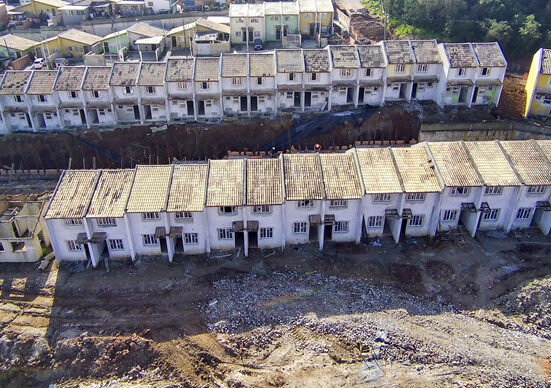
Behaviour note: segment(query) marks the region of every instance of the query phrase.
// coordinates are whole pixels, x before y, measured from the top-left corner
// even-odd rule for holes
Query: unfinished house
[[[325,198],[322,202],[321,217],[323,228],[323,238],[320,245],[328,241],[343,242],[360,242],[361,234],[361,217],[357,217],[361,213],[363,192],[353,152],[341,153],[319,154],[322,170],[325,193]]]
[[[167,60],[166,76],[165,80],[168,96],[169,120],[196,120],[193,74],[194,72],[194,58],[171,58]]]
[[[484,184],[480,200],[480,204],[479,211],[481,212],[478,225],[476,231],[493,230],[507,230],[509,223],[509,217],[521,187],[521,182],[511,166],[498,141],[474,141],[470,142],[463,142]]]
[[[207,187],[208,165],[204,164],[178,164],[174,166],[167,207],[167,213],[170,227],[168,231],[168,243],[171,247],[171,254],[198,254],[210,251],[209,241],[207,235],[208,230],[207,217],[205,210]],[[171,261],[173,256],[168,256]]]
[[[412,40],[410,42],[413,52],[415,60],[412,70],[412,74],[413,80],[411,94],[411,99],[436,101],[439,82],[442,72],[442,62],[436,40]]]
[[[94,267],[102,260],[109,258],[116,259],[133,257],[133,251],[134,247],[130,240],[128,220],[125,210],[134,178],[135,169],[122,169],[120,170],[103,170],[98,180],[88,211],[84,220],[87,240],[90,250],[91,261]]]
[[[412,49],[409,42],[405,40],[399,41],[385,41],[381,42],[386,55],[387,64],[386,75],[386,79],[385,100],[391,101],[410,100],[412,92],[412,72],[414,64],[414,58]]]
[[[50,245],[49,237],[45,230],[44,215],[46,204],[41,201],[18,202],[14,201],[2,201],[0,204],[0,262],[37,262],[43,255],[43,250]]]
[[[249,115],[248,85],[248,76],[249,72],[248,65],[248,54],[222,54],[221,57],[222,64],[221,79],[223,114],[226,116]]]
[[[196,112],[197,118],[218,118],[222,116],[220,76],[221,70],[221,63],[220,58],[215,58],[201,57],[195,59],[194,80],[194,87],[196,99]]]
[[[497,41],[488,43],[473,43],[471,44],[477,58],[479,66],[475,74],[475,83],[472,100],[472,105],[498,105],[500,97],[507,66],[507,62]]]
[[[26,99],[29,105],[31,114],[31,119],[34,130],[58,129],[62,126],[57,111],[57,100],[53,93],[53,88],[57,75],[57,71],[43,70],[33,72],[26,91]]]
[[[276,65],[277,71],[276,75],[277,101],[277,109],[282,111],[297,110],[302,111],[303,101],[302,103],[303,80],[303,74],[305,69],[304,58],[300,49],[292,49],[288,50],[275,50],[276,56]]]
[[[283,221],[283,205],[284,199],[281,158],[272,158],[268,159],[246,159],[246,206],[244,210],[244,224],[246,224],[248,246],[247,251],[251,248],[277,248],[285,245],[285,229]]]
[[[0,104],[2,111],[3,121],[6,129],[10,131],[33,130],[33,126],[29,112],[29,104],[25,94],[31,75],[31,71],[5,71],[0,87]]]
[[[443,186],[437,217],[437,231],[456,229],[460,223],[464,226],[471,236],[475,235],[479,222],[482,193],[484,183],[473,162],[467,150],[462,142],[431,142],[429,143],[419,143],[419,147],[425,147],[434,163],[435,171]]]
[[[331,73],[331,91],[330,106],[335,105],[339,106],[352,105],[357,107],[359,100],[359,89],[358,84],[360,67],[360,63],[357,50],[355,46],[330,46],[330,53],[332,62]],[[364,93],[365,93],[363,88],[361,97],[363,104]]]
[[[58,107],[61,122],[63,128],[72,127],[86,127],[88,124],[85,108],[85,99],[81,88],[86,70],[85,66],[64,66],[60,68],[59,73],[54,85],[54,89],[56,97],[59,102]]]
[[[140,63],[123,62],[125,63],[115,63],[112,68],[109,83],[112,96],[112,102],[115,108],[115,112],[118,122],[122,123],[143,122],[143,114],[140,110],[140,97],[137,85],[137,80],[140,67]]]
[[[305,71],[303,77],[303,82],[304,90],[302,111],[314,110],[315,111],[324,111],[328,110],[330,90],[331,86],[330,71],[331,67],[328,49],[309,49],[303,51]]]
[[[243,250],[248,255],[249,235],[248,230],[249,224],[246,218],[245,206],[246,202],[245,183],[245,169],[246,165],[244,159],[232,159],[228,160],[210,160],[207,189],[206,212],[208,223],[208,237],[211,249],[220,250],[238,248]]]
[[[85,103],[87,123],[88,126],[97,126],[114,125],[117,121],[111,100],[111,96],[109,86],[109,80],[112,68],[105,66],[88,66],[86,71],[82,85],[82,92]]]
[[[142,109],[141,116],[146,121],[167,121],[169,117],[167,110],[167,93],[165,85],[166,62],[142,62],[139,74],[138,85],[139,93],[141,97],[141,101],[140,108]]]
[[[170,184],[173,169],[173,165],[156,166],[138,165],[136,169],[135,175],[130,194],[126,207],[127,227],[129,231],[129,239],[133,247],[131,253],[133,261],[137,255],[173,257],[173,251],[174,245],[169,244],[169,219],[166,211]]]
[[[284,207],[286,236],[284,241],[289,244],[303,244],[309,242],[318,242],[320,250],[323,246],[324,229],[323,204],[325,197],[325,192],[320,159],[318,154],[283,154],[283,161],[285,201]]]
[[[358,105],[382,105],[384,101],[384,80],[386,65],[386,59],[381,45],[359,45],[357,49],[360,62],[360,66],[358,78],[359,79],[358,94]]]
[[[440,82],[437,103],[442,106],[447,105],[461,105],[470,107],[472,103],[474,88],[474,81],[478,68],[478,62],[475,56],[474,51],[469,43],[441,43],[438,46],[441,57],[443,60],[443,69],[444,79]]]
[[[276,100],[275,77],[276,73],[275,68],[275,53],[269,53],[266,54],[262,53],[256,54],[252,53],[249,56],[249,76],[250,108],[250,114],[274,114],[277,110]]]
[[[97,245],[88,241],[87,226],[84,220],[96,187],[97,182],[101,174],[101,170],[67,170],[62,175],[53,194],[45,216],[45,220],[48,233],[57,260],[93,260],[92,251]],[[99,256],[95,251],[95,257]]]
[[[393,154],[390,148],[356,148],[355,152],[362,181],[364,193],[362,200],[362,208],[360,213],[361,221],[361,234],[363,238],[391,235],[397,244],[399,240],[403,219],[402,205],[403,189],[400,177],[396,169]],[[409,212],[404,215],[409,217]]]
[[[434,236],[436,232],[437,222],[438,204],[442,188],[434,170],[434,165],[432,160],[424,147],[414,147],[410,148],[392,148],[393,157],[404,189],[404,194],[402,197],[401,209],[402,223],[400,232],[402,236]]]
[[[525,140],[523,141],[501,141],[500,144],[504,151],[512,167],[515,171],[522,184],[515,202],[511,210],[509,223],[506,228],[507,233],[511,230],[526,228],[532,226],[537,226],[544,230],[548,229],[548,225],[538,225],[542,220],[541,216],[534,219],[535,214],[539,210],[543,211],[549,208],[549,203],[551,188],[551,163],[534,140]]]

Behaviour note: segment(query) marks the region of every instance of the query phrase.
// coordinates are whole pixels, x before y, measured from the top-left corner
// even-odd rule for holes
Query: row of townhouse
[[[362,237],[391,236],[397,242],[405,236],[434,236],[437,232],[455,228],[460,224],[473,236],[480,230],[511,230],[537,226],[547,235],[551,228],[551,141],[510,141],[420,143],[412,147],[380,148],[355,148],[342,153],[283,154],[276,158],[211,160],[207,162],[149,166],[141,165],[133,169],[109,170],[66,170],[60,178],[45,216],[47,229],[58,260],[91,260],[94,266],[103,258],[134,258],[139,255],[166,255],[171,261],[176,253],[195,254],[238,248],[248,255],[250,248],[272,248],[317,241],[321,250],[327,241],[358,243]]]
[[[264,2],[260,3],[231,3],[229,8],[231,44],[253,43],[256,38],[265,41],[277,41],[281,42],[289,35],[299,35],[313,37],[331,32],[332,28],[334,8],[331,0],[299,0],[295,1]]]
[[[426,41],[384,41],[374,45],[346,46],[329,46],[324,49],[284,49],[266,53],[222,54],[217,57],[171,58],[164,62],[124,62],[105,67],[63,67],[54,71],[7,71],[0,84],[0,131],[51,129],[73,127],[111,126],[120,123],[171,122],[177,120],[193,121],[233,116],[272,115],[282,111],[330,111],[336,107],[353,107],[382,104],[389,101],[432,100],[441,105],[498,105],[507,63],[497,43],[476,43],[438,44],[433,40]]]

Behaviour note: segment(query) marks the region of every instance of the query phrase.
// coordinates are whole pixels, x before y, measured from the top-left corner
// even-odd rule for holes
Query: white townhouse
[[[384,54],[382,46],[378,45],[358,45],[357,50],[360,62],[358,94],[357,105],[382,105],[384,101],[385,83],[384,79],[386,75],[386,58]]]
[[[277,112],[275,78],[276,74],[275,67],[275,52],[269,53],[253,53],[249,54],[249,75],[248,80],[250,100],[250,114],[273,114]]]
[[[276,88],[277,110],[290,111],[297,110],[302,111],[303,103],[302,97],[303,85],[303,76],[305,68],[304,59],[301,49],[288,49],[284,50],[275,50],[276,56]]]
[[[261,39],[264,43],[265,39],[265,28],[264,5],[263,3],[256,4],[248,3],[236,4],[238,3],[231,3],[229,9],[231,41],[232,44],[252,44],[255,39]]]
[[[246,207],[244,207],[244,224],[247,230],[248,248],[275,248],[285,246],[285,232],[283,206],[284,198],[282,158],[271,158],[269,159],[246,159]]]
[[[331,65],[328,49],[304,49],[303,52],[305,71],[303,77],[303,98],[302,111],[314,110],[315,111],[326,111],[329,107],[329,98],[331,83],[330,75]]]
[[[197,120],[195,105],[195,91],[193,79],[194,79],[194,58],[169,58],[167,64],[165,81],[168,95],[169,120]]]
[[[410,148],[392,148],[393,157],[404,189],[404,194],[402,197],[400,209],[403,222],[401,229],[401,234],[408,236],[434,236],[436,232],[438,220],[437,207],[442,188],[434,170],[434,164],[424,147],[412,147]]]
[[[478,224],[476,230],[502,230],[507,231],[510,216],[513,206],[520,191],[521,183],[517,175],[511,166],[498,141],[471,141],[464,144],[478,172],[482,178],[484,184],[478,208],[480,215]]]
[[[109,85],[112,101],[117,119],[117,121],[122,123],[143,122],[144,116],[141,108],[139,89],[138,91],[137,83],[140,67],[139,62],[126,62],[122,63],[118,62],[113,65],[109,81]]]
[[[534,223],[534,218],[535,214],[539,208],[548,209],[548,202],[550,197],[551,187],[551,162],[547,158],[535,140],[525,140],[521,141],[500,141],[499,143],[506,155],[512,167],[522,183],[518,196],[514,202],[510,214],[510,219],[505,231],[526,228],[532,226],[538,226],[545,231],[549,227],[546,225],[538,225],[537,221],[542,222],[541,216]]]
[[[166,212],[170,185],[172,176],[173,165],[137,165],[135,175],[126,208],[126,226],[131,246],[131,256],[133,261],[139,255],[154,256],[165,255],[172,259],[174,245],[168,243],[168,236],[170,224],[168,213]]]
[[[103,170],[99,178],[85,218],[84,219],[87,240],[90,247],[91,260],[94,267],[103,259],[109,258],[114,259],[129,258],[136,257],[133,253],[133,246],[128,227],[128,215],[125,211],[135,173],[135,169],[122,169],[120,170]]]
[[[438,47],[443,63],[443,79],[439,83],[438,98],[436,102],[441,106],[450,105],[461,105],[470,107],[472,103],[474,90],[474,82],[478,68],[478,63],[472,47],[469,43],[440,43]]]
[[[462,142],[431,142],[429,143],[420,143],[415,147],[424,147],[434,163],[436,173],[443,187],[437,206],[437,232],[457,228],[461,221],[471,236],[475,236],[480,217],[481,199],[484,183],[473,162],[466,148]]]
[[[137,85],[141,99],[140,101],[141,115],[144,121],[148,122],[163,121],[168,121],[169,117],[169,113],[167,110],[167,92],[165,84],[166,66],[166,62],[141,62],[141,66],[137,83]]]
[[[249,67],[248,54],[221,54],[221,80],[223,116],[248,115],[249,113],[248,86]]]
[[[101,253],[97,249],[97,245],[88,241],[90,234],[84,221],[99,178],[101,174],[101,170],[66,170],[61,176],[46,212],[45,219],[47,229],[55,255],[57,260],[98,260]],[[97,261],[92,263],[97,266]]]
[[[387,147],[381,148],[369,148],[356,148],[354,151],[361,176],[361,180],[364,192],[362,199],[361,217],[362,221],[361,227],[362,237],[374,237],[386,235],[391,235],[396,243],[400,241],[402,224],[402,203],[403,189],[391,149]]]
[[[415,63],[412,68],[412,77],[413,79],[411,95],[411,99],[437,101],[438,86],[443,70],[442,62],[436,40],[411,40],[410,43],[415,59]]]
[[[195,57],[194,82],[194,89],[196,100],[196,114],[197,118],[217,118],[222,117],[221,94],[220,78],[221,68],[221,62],[219,57]]]
[[[57,75],[58,71],[44,70],[36,70],[32,72],[26,92],[26,101],[29,107],[31,114],[31,119],[34,130],[58,129],[62,126],[58,116],[57,109],[58,102],[57,97],[53,93],[53,88]]]
[[[479,65],[475,77],[475,86],[473,92],[472,105],[498,105],[500,98],[507,67],[507,62],[498,43],[496,42],[470,43],[476,55]]]
[[[0,105],[2,112],[3,123],[8,131],[33,130],[33,125],[30,117],[28,104],[26,100],[25,92],[27,88],[31,75],[31,71],[13,71],[9,70],[5,72],[0,85]]]
[[[325,198],[322,202],[321,211],[321,218],[323,225],[323,238],[319,241],[322,249],[325,241],[346,242],[354,242],[359,243],[361,238],[362,206],[363,191],[355,158],[352,152],[344,153],[326,153],[319,154],[325,192]]]
[[[286,244],[303,244],[309,242],[318,242],[320,250],[323,246],[324,230],[324,220],[322,213],[325,194],[321,164],[318,154],[283,154],[285,202],[284,207],[285,224],[284,228],[286,232],[285,237]]]
[[[207,216],[209,249],[221,250],[237,248],[242,248],[246,256],[248,252],[249,224],[246,218],[245,207],[246,203],[245,192],[245,159],[232,159],[228,160],[210,160],[208,177],[206,207],[205,211]]]
[[[60,124],[62,128],[73,127],[86,127],[88,122],[85,109],[85,99],[81,90],[82,84],[86,70],[85,66],[64,66],[59,69],[59,73],[54,85],[54,92],[58,101],[58,115],[60,119]]]
[[[171,262],[175,253],[191,254],[198,254],[210,251],[208,235],[207,216],[205,209],[208,171],[208,164],[183,163],[174,165],[168,200],[167,211],[169,224],[168,237],[168,243],[171,247]]]
[[[329,47],[332,63],[331,70],[330,106],[330,110],[333,105],[339,106],[354,105],[356,108],[358,104],[360,65],[359,56],[355,46],[344,45],[340,46],[333,45]],[[364,88],[363,93],[366,93]],[[364,96],[362,93],[362,100]]]
[[[412,71],[414,64],[414,58],[412,49],[408,40],[394,40],[392,41],[381,41],[379,44],[383,47],[386,57],[387,66],[386,70],[385,101],[391,101],[410,100],[412,93]]]
[[[114,107],[111,100],[111,94],[109,86],[109,81],[112,68],[108,66],[87,66],[81,88],[83,97],[85,104],[87,124],[88,127],[95,126],[104,126],[116,124],[117,120],[115,113]]]

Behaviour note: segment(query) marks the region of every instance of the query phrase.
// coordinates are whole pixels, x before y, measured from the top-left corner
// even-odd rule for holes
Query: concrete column
[[[54,228],[50,228],[49,223],[47,220],[45,223],[47,234],[49,236],[50,240],[50,244],[55,255],[55,259],[59,265],[60,261],[61,263],[61,257],[58,255],[61,251],[58,246],[57,243],[57,238],[54,232]]]
[[[304,89],[300,92],[301,94],[301,112],[304,112],[304,96],[305,94]]]
[[[521,197],[526,186],[522,185],[517,188],[517,195],[513,203],[513,206],[509,209],[511,209],[508,222],[504,225],[504,230],[506,233],[510,233],[513,224],[516,217],[516,214],[518,210],[518,205]]]
[[[332,98],[333,88],[332,83],[330,86],[329,84],[328,95],[328,111],[331,111],[332,107]]]
[[[211,249],[210,242],[210,227],[209,212],[209,208],[205,207],[204,209],[205,219],[205,228],[206,232],[205,243],[205,250],[207,254],[210,254]]]
[[[244,254],[246,258],[248,255],[249,244],[248,235],[248,230],[247,223],[248,219],[247,215],[246,208],[244,205],[242,209],[243,213],[243,218],[242,216],[244,228]]]
[[[127,214],[126,213],[123,217],[125,223],[125,227],[129,246],[129,248],[131,256],[131,259],[134,263],[136,256],[136,255],[134,243],[132,237],[130,226]]]
[[[320,226],[318,229],[318,233],[319,249],[323,251],[324,243],[324,235],[325,225],[324,221],[325,211],[325,200],[321,200],[320,209],[320,218],[321,218],[320,222]]]
[[[356,244],[359,244],[361,240],[362,225],[363,219],[363,203],[365,196],[365,194],[359,202],[358,200],[358,204],[356,212],[357,216],[356,223],[355,240]]]
[[[356,84],[355,88],[354,99],[354,106],[357,110],[359,98],[359,88]]]
[[[87,243],[93,267],[96,268],[99,262],[99,254],[95,248],[92,243]],[[89,220],[85,218],[84,220],[83,218],[83,224],[88,239],[91,239],[93,234],[89,224]]]
[[[57,106],[56,108],[56,111],[60,127],[60,129],[64,129],[65,127],[65,126],[61,117],[60,110]]]

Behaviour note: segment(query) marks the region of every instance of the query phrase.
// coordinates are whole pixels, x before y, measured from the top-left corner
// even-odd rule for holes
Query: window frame
[[[366,227],[369,228],[380,228],[384,226],[384,216],[379,215],[377,216],[369,216],[367,219]]]
[[[336,233],[348,233],[350,229],[349,228],[349,221],[345,220],[347,221],[335,221],[333,225],[333,232]]]
[[[67,246],[68,251],[73,252],[82,251],[83,249],[82,244],[79,244],[75,241],[77,240],[66,240]]]
[[[102,217],[96,219],[96,223],[98,227],[115,227],[117,226],[116,219],[113,217]]]
[[[197,245],[199,244],[198,239],[198,233],[184,233],[183,238],[185,246],[186,245]]]
[[[408,227],[422,227],[424,224],[425,215],[411,215],[413,216],[409,219],[408,220]],[[415,220],[417,222],[413,223],[415,222],[411,222]]]
[[[159,220],[160,218],[160,212],[142,212],[141,215],[143,221],[152,221]]]
[[[334,200],[330,200],[330,204],[329,207],[332,208],[347,208],[348,206],[348,200],[342,199],[332,199]]]
[[[232,229],[233,228],[217,228],[218,241],[219,240],[232,240],[234,237],[234,233]]]
[[[407,193],[406,196],[406,201],[411,202],[424,202],[426,199],[426,193],[424,192],[414,192],[412,193]]]
[[[458,210],[454,209],[447,209],[446,211],[445,209],[442,215],[442,221],[445,222],[452,222],[456,221],[458,214]]]
[[[261,227],[263,228],[259,228],[259,233],[258,235],[259,239],[272,239],[273,237],[273,227]]]
[[[308,230],[308,223],[306,222],[298,221],[293,223],[293,233],[296,234],[306,234]]]
[[[301,200],[297,201],[297,207],[300,208],[313,208],[314,206],[314,201],[312,200]]]
[[[122,239],[109,239],[108,242],[108,246],[110,251],[119,251],[124,250],[124,246],[123,241]]]
[[[155,238],[155,234],[142,234],[142,242],[143,246],[155,246],[159,245],[159,240],[156,236]]]

